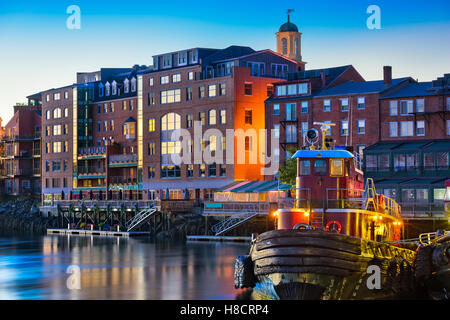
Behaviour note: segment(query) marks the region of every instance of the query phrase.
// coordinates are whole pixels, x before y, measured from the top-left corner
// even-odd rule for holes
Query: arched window
[[[180,165],[173,162],[172,156],[175,154],[181,154],[181,141],[179,140],[172,139],[172,131],[176,130],[181,129],[181,116],[175,113],[170,113],[165,115],[161,119],[161,178],[176,178],[181,177],[181,169]]]
[[[53,110],[53,119],[57,119],[61,118],[61,109],[59,108],[57,108]]]
[[[110,91],[111,87],[110,89],[110,84],[108,81],[105,86],[106,90],[106,96],[110,96]]]
[[[294,42],[295,46],[295,55],[298,56],[299,56],[299,39],[297,38],[296,37]]]
[[[283,55],[287,55],[288,51],[288,42],[286,38],[282,38],[281,42],[282,52]]]
[[[131,90],[132,92],[136,92],[136,78],[133,77],[131,81]]]
[[[113,81],[112,86],[112,95],[116,95],[117,93],[117,82],[115,81]]]
[[[129,85],[130,87],[130,81],[127,79],[125,79],[124,84],[124,93],[129,93],[129,88],[130,90]]]

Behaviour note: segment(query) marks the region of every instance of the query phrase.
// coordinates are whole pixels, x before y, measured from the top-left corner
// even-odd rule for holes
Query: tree
[[[297,172],[297,160],[290,157],[286,160],[286,165],[284,166],[280,166],[280,183],[283,183],[288,184],[292,186],[295,186],[296,182]],[[286,151],[290,154],[293,155],[297,150],[293,148],[290,148]]]

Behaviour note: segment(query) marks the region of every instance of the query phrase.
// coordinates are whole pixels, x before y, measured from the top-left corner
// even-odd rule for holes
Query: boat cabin
[[[310,227],[321,230],[349,235],[375,241],[392,241],[400,239],[402,231],[402,222],[400,214],[400,208],[394,200],[377,194],[372,180],[368,180],[365,186],[361,164],[357,156],[347,150],[338,148],[334,150],[300,150],[294,154],[292,158],[297,159],[297,172],[295,194],[295,205],[280,206],[276,214],[278,218],[278,229],[290,229],[296,226]]]

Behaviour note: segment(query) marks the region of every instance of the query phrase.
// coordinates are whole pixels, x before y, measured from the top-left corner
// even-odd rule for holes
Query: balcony
[[[9,177],[11,178],[16,177],[30,177],[34,175],[34,173],[33,169],[29,168],[25,168],[21,169],[19,168],[15,168],[13,169],[2,169],[0,172],[0,176]]]
[[[439,176],[446,173],[450,172],[450,166],[426,166],[390,167],[385,166],[381,167],[372,167],[368,168],[365,166],[364,170],[367,175],[372,176],[384,176],[395,176],[399,177],[406,176]]]
[[[106,156],[106,147],[89,147],[87,148],[80,148],[78,151],[78,158],[81,159],[98,159],[105,158]]]
[[[124,154],[120,155],[113,155],[109,156],[109,167],[132,167],[137,166],[138,159],[137,154]]]
[[[78,167],[78,178],[81,179],[88,179],[95,178],[93,179],[102,178],[106,178],[106,170],[103,168],[101,168],[90,166],[86,167]]]
[[[10,142],[33,141],[39,140],[41,137],[40,131],[36,133],[31,135],[6,135],[1,138],[0,141],[6,142]]]
[[[116,185],[125,186],[135,186],[138,184],[138,180],[137,177],[130,177],[116,176],[112,176],[114,177],[109,177],[109,184],[112,186]]]

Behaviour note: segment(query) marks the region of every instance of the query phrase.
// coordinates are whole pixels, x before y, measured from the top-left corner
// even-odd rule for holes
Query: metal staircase
[[[131,219],[127,222],[127,232],[131,231],[140,225],[144,222],[155,213],[158,211],[156,207],[149,207],[151,208],[146,208],[142,210]]]
[[[212,230],[215,234],[215,236],[218,236],[230,230],[235,228],[245,222],[261,214],[257,212],[245,212],[247,213],[236,214],[227,218],[216,224],[211,228]]]

